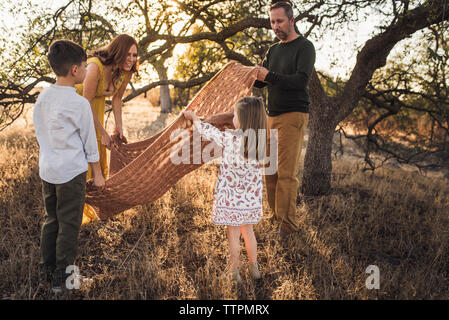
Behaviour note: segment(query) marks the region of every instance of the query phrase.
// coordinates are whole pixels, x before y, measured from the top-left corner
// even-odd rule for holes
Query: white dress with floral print
[[[221,131],[215,127],[207,123],[197,121],[193,124],[204,140],[215,142],[223,150],[220,171],[215,188],[212,215],[212,222],[217,225],[226,225],[239,226],[247,224],[256,224],[262,219],[262,197],[263,187],[261,166],[257,160],[245,160],[240,152],[241,140],[243,136],[239,130],[231,130]]]

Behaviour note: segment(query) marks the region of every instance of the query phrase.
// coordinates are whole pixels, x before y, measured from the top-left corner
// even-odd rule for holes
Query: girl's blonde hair
[[[263,101],[261,97],[250,96],[244,97],[237,101],[234,107],[240,124],[240,128],[244,135],[242,142],[242,147],[244,151],[244,159],[257,159],[257,155],[261,161],[264,156],[265,158],[266,146],[266,137],[267,121],[265,109]]]

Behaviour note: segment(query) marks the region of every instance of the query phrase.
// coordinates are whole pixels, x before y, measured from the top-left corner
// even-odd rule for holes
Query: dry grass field
[[[218,171],[218,163],[211,163],[186,176],[162,197],[153,203],[131,209],[110,220],[93,222],[82,227],[79,238],[79,256],[77,263],[82,274],[95,279],[91,285],[66,294],[63,299],[310,299],[449,299],[449,182],[440,176],[424,177],[413,171],[387,167],[371,173],[360,171],[356,157],[345,157],[333,160],[332,191],[328,196],[309,198],[300,197],[297,208],[301,229],[285,248],[278,240],[277,227],[270,219],[271,215],[264,197],[264,218],[255,228],[258,245],[259,260],[263,277],[258,283],[252,283],[247,268],[247,258],[244,248],[241,255],[243,284],[237,288],[223,272],[226,268],[228,251],[224,228],[213,225],[210,219],[214,186]],[[27,116],[0,134],[0,299],[51,299],[54,295],[38,288],[39,235],[43,217],[43,206],[38,168],[38,147],[33,132],[30,108]],[[142,98],[126,104],[124,111],[124,123],[129,141],[136,141],[151,136],[170,122],[176,115],[161,115]],[[380,289],[366,289],[365,282],[369,275],[365,271],[369,265],[377,265],[380,271]],[[108,121],[109,131],[113,120]]]

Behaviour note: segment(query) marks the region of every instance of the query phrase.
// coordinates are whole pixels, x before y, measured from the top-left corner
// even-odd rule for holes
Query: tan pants
[[[275,214],[275,216],[280,223],[281,231],[288,232],[298,231],[299,227],[295,218],[296,212],[296,202],[299,183],[297,176],[299,166],[299,162],[304,135],[307,127],[309,115],[308,113],[295,112],[291,112],[272,117],[268,116],[268,129],[276,129],[278,130],[278,168],[276,173],[272,175],[265,175],[265,180],[269,205]],[[268,137],[271,132],[268,130]],[[270,150],[268,139],[268,149]]]

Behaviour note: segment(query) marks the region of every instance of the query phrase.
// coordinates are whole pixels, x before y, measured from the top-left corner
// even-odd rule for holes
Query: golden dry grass
[[[373,173],[359,172],[356,161],[343,158],[334,161],[333,188],[331,195],[300,200],[297,211],[301,229],[285,249],[277,240],[277,226],[269,219],[271,215],[264,197],[264,218],[255,228],[263,279],[257,284],[251,283],[247,269],[247,258],[242,244],[242,270],[243,284],[237,289],[223,273],[226,267],[228,251],[224,228],[213,225],[210,219],[214,185],[218,171],[218,163],[211,163],[186,176],[161,198],[152,204],[136,207],[110,220],[94,222],[81,228],[79,240],[79,256],[77,263],[82,273],[94,279],[92,286],[72,292],[64,298],[77,299],[372,299],[449,299],[449,187],[446,180],[424,177],[412,172],[384,168]],[[26,129],[22,123],[0,134],[0,239],[0,299],[44,299],[53,298],[52,294],[38,290],[39,236],[44,214],[38,172],[38,149],[30,123]],[[136,100],[125,108],[124,122],[131,142],[149,136],[162,128],[174,115],[159,115],[156,109],[144,107]],[[380,267],[380,290],[369,290],[365,287],[366,269],[370,264]]]

